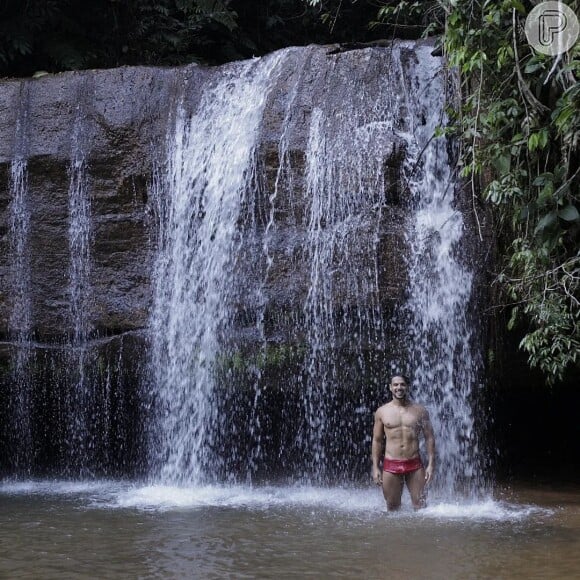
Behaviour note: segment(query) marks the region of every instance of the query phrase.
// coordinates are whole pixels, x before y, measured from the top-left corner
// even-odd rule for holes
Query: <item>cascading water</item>
[[[151,325],[153,340],[152,350],[153,374],[159,413],[159,441],[153,460],[160,480],[176,483],[198,483],[211,478],[221,464],[220,456],[212,449],[215,435],[226,418],[218,416],[215,368],[224,354],[228,328],[231,321],[231,296],[235,282],[233,271],[239,234],[237,227],[245,195],[255,171],[255,149],[266,97],[282,55],[232,66],[214,86],[206,86],[197,111],[189,116],[182,102],[177,115],[174,140],[169,143],[169,157],[166,181],[157,193],[158,211],[160,218],[160,250],[154,272],[155,294]]]
[[[333,457],[338,465],[342,464],[341,449],[349,438],[351,418],[336,415],[340,392],[344,387],[346,367],[353,367],[363,376],[369,376],[365,368],[364,349],[370,343],[384,345],[384,325],[379,298],[378,247],[381,225],[381,214],[387,195],[383,173],[385,155],[391,154],[387,144],[381,147],[381,132],[392,134],[393,120],[390,114],[393,96],[388,89],[375,96],[378,105],[374,111],[362,110],[357,102],[346,98],[339,115],[318,107],[313,111],[306,157],[306,193],[309,204],[307,256],[310,266],[309,288],[304,310],[308,349],[306,360],[306,382],[304,391],[305,425],[302,441],[307,480],[322,482],[328,478],[327,469]]]
[[[442,120],[445,91],[440,59],[430,56],[431,46],[409,48],[400,42],[388,52],[392,65],[382,63],[369,51],[357,78],[350,78],[333,65],[328,68],[313,105],[302,103],[304,87],[312,84],[316,62],[304,59],[298,72],[282,73],[289,52],[229,68],[214,86],[206,86],[195,114],[187,115],[183,101],[176,116],[175,133],[170,140],[167,174],[156,191],[160,248],[154,271],[155,297],[151,321],[153,398],[159,411],[152,439],[155,479],[179,484],[208,482],[222,477],[227,453],[247,453],[246,477],[259,470],[260,462],[282,459],[291,479],[321,484],[335,479],[360,479],[368,464],[370,425],[373,410],[384,402],[389,368],[412,367],[416,384],[415,397],[430,408],[439,444],[439,486],[448,492],[468,470],[477,471],[471,397],[479,362],[466,319],[471,297],[471,273],[454,255],[462,234],[462,216],[454,207],[454,192],[444,140],[432,138]],[[271,326],[282,318],[302,356],[301,371],[283,379],[284,390],[277,400],[268,373],[254,363],[249,385],[224,385],[218,371],[240,346],[231,344],[237,312],[235,286],[242,284],[239,260],[250,255],[260,270],[250,292],[256,294],[255,317],[263,362],[283,331]],[[296,252],[282,240],[285,232],[296,227],[304,229],[299,254],[307,266],[306,291],[300,310],[277,318],[271,288],[281,253]],[[276,143],[277,161],[270,193],[259,192],[257,146],[265,101],[281,74],[287,86]],[[394,320],[380,297],[387,286],[400,284],[408,270],[408,300]],[[225,391],[252,388],[246,407],[233,397],[235,416],[223,415]],[[301,148],[295,137],[306,120],[292,113],[293,106],[308,108],[303,164],[292,148]],[[280,429],[269,455],[263,447],[265,429]],[[247,207],[266,202],[262,225]],[[407,236],[386,229],[387,220],[409,230]],[[383,82],[364,84],[379,75]],[[248,413],[247,421],[236,422],[242,413]],[[396,253],[410,252],[404,261]]]
[[[441,64],[427,44],[397,42],[390,48],[332,54],[320,47],[294,48],[263,58],[209,70],[194,66],[175,72],[180,97],[167,143],[167,162],[160,164],[148,203],[158,219],[158,249],[152,273],[153,301],[147,338],[148,396],[139,391],[142,335],[93,338],[93,330],[117,333],[115,306],[133,308],[116,278],[123,275],[123,258],[108,261],[111,248],[127,246],[106,239],[120,215],[109,216],[109,183],[116,183],[115,202],[130,222],[135,208],[124,205],[131,181],[145,177],[102,162],[103,143],[121,143],[124,151],[142,145],[133,130],[128,137],[114,108],[114,126],[102,130],[100,115],[110,111],[93,86],[88,92],[85,77],[75,77],[79,99],[72,131],[58,143],[58,161],[50,173],[52,200],[42,197],[45,159],[36,153],[28,160],[18,138],[11,168],[11,253],[13,260],[9,349],[18,389],[7,384],[15,428],[5,428],[15,466],[31,453],[48,458],[38,463],[68,475],[121,472],[141,462],[142,404],[151,410],[149,457],[153,481],[187,485],[231,479],[242,481],[287,480],[318,484],[368,480],[372,412],[385,401],[389,370],[407,369],[415,380],[414,396],[431,410],[439,447],[438,485],[445,495],[481,473],[472,405],[481,365],[472,317],[473,301],[469,255],[458,257],[458,245],[468,249],[444,140],[432,138],[436,126],[442,122],[445,88]],[[52,257],[70,254],[67,270],[50,289],[45,264],[34,255],[47,232],[58,232]],[[43,229],[48,203],[59,203],[54,227]],[[147,279],[135,283],[142,313],[147,301]],[[103,300],[102,272],[111,275],[112,301]],[[35,426],[36,417],[55,419],[48,428]],[[164,71],[160,83],[167,98],[166,79],[174,73]],[[145,171],[131,152],[128,161]],[[93,314],[105,321],[91,326]],[[154,224],[142,220],[143,231]]]
[[[80,100],[77,105],[71,143],[71,157],[69,169],[69,187],[68,191],[69,213],[69,228],[68,235],[70,260],[69,271],[69,294],[70,322],[72,333],[68,355],[70,372],[70,382],[66,396],[67,418],[66,453],[74,467],[82,469],[90,455],[90,418],[94,404],[91,381],[87,374],[90,353],[88,348],[91,283],[90,277],[91,269],[90,243],[91,239],[91,208],[89,192],[86,156],[87,140],[86,114]]]
[[[73,331],[72,342],[73,346],[83,345],[87,340],[89,332],[88,307],[90,302],[90,282],[91,260],[90,249],[91,227],[91,208],[88,185],[84,138],[82,134],[84,117],[78,105],[71,147],[72,151],[69,172],[69,189],[68,193],[69,201],[69,249],[71,257],[69,271],[70,313]]]
[[[10,364],[0,363],[0,392],[6,404],[0,432],[3,442],[2,468],[20,477],[41,474],[90,477],[96,474],[127,473],[139,460],[141,427],[136,396],[140,365],[131,352],[132,336],[93,338],[91,325],[94,309],[91,253],[95,223],[92,218],[89,158],[97,131],[92,120],[92,97],[94,93],[90,75],[76,75],[73,84],[75,103],[71,110],[71,128],[62,139],[58,159],[51,165],[32,142],[37,128],[34,113],[35,85],[23,81],[19,91],[19,105],[7,187],[8,210],[7,261],[10,274],[6,291],[8,332],[1,351]]]
[[[18,158],[11,164],[11,187],[12,201],[10,206],[11,220],[10,231],[14,263],[12,287],[13,302],[10,317],[10,327],[15,336],[15,354],[12,372],[14,384],[11,414],[13,436],[16,449],[15,458],[15,468],[19,471],[27,472],[30,466],[30,455],[32,438],[30,416],[31,399],[30,378],[30,367],[32,352],[30,347],[31,333],[30,270],[28,243],[30,228],[30,214],[28,198],[27,169],[26,159]]]
[[[15,341],[12,374],[13,385],[10,416],[11,424],[11,438],[15,447],[14,466],[18,472],[27,473],[30,469],[33,451],[32,444],[32,430],[30,411],[32,401],[31,384],[31,368],[32,350],[30,346],[32,335],[32,307],[30,297],[30,253],[29,246],[31,211],[30,207],[28,181],[28,166],[25,153],[28,122],[28,86],[23,84],[15,134],[16,154],[10,168],[10,225],[11,255],[13,262],[11,289],[12,302],[9,319],[9,329]]]
[[[481,470],[483,466],[479,451],[473,411],[474,396],[481,380],[481,362],[470,316],[472,295],[473,275],[469,263],[470,251],[464,236],[464,219],[454,196],[460,186],[454,178],[447,150],[448,144],[443,138],[434,138],[436,128],[444,124],[445,77],[441,74],[434,76],[432,67],[426,66],[430,56],[423,50],[408,90],[413,112],[413,139],[409,141],[410,160],[416,160],[407,170],[410,201],[413,212],[407,236],[409,251],[406,258],[409,274],[408,297],[399,314],[399,330],[408,347],[408,359],[403,366],[411,376],[413,397],[428,406],[437,439],[437,473],[435,483],[436,491],[451,499],[459,489],[466,490],[468,495],[476,495],[486,490]]]
[[[261,344],[259,359],[265,361],[268,357],[268,334],[266,330],[266,311],[268,307],[267,285],[275,258],[271,251],[271,245],[276,234],[276,202],[279,195],[283,195],[285,187],[289,190],[293,190],[292,169],[292,164],[290,152],[290,128],[294,112],[294,108],[298,94],[299,82],[295,82],[286,98],[281,132],[276,149],[278,161],[273,186],[267,198],[268,211],[261,248],[264,259],[264,271],[262,279],[257,291],[257,307],[256,326]],[[259,366],[255,370],[254,391],[249,414],[248,429],[251,446],[247,453],[248,468],[245,479],[250,482],[264,460],[264,452],[262,446],[262,439],[265,435],[266,430],[262,407],[263,401],[263,390],[268,390],[268,378]],[[303,62],[298,73],[299,80],[306,67],[307,62]]]
[[[24,87],[32,87],[31,123],[13,149],[0,140],[0,196],[0,240],[0,384],[0,456],[3,556],[0,576],[193,577],[251,576],[384,577],[386,570],[378,554],[387,549],[408,577],[496,577],[508,570],[545,578],[572,576],[576,567],[577,496],[572,488],[560,493],[512,489],[497,500],[456,493],[466,484],[481,486],[474,408],[481,367],[477,321],[480,271],[472,267],[472,258],[481,258],[465,194],[453,178],[447,141],[433,138],[436,125],[443,124],[444,68],[427,43],[417,41],[337,54],[327,47],[304,47],[225,67],[105,71],[56,75],[32,81],[0,83],[0,111]],[[382,493],[369,479],[372,412],[385,401],[390,370],[412,374],[412,396],[430,409],[438,445],[438,466],[427,508],[416,515],[404,494],[402,511],[387,516]],[[177,87],[182,96],[167,143],[167,163],[155,172],[153,190],[145,191],[153,156],[166,126],[167,109]],[[84,85],[84,75],[97,78],[75,120],[72,86]],[[150,435],[152,465],[143,465],[145,435]],[[54,92],[53,106],[33,111]],[[152,273],[145,257],[158,250]],[[213,484],[256,481],[260,486]],[[76,387],[81,390],[75,402],[66,398]],[[151,432],[140,422],[153,416]]]

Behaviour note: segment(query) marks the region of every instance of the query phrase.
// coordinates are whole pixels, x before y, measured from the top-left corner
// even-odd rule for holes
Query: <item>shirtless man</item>
[[[435,439],[427,410],[422,406],[413,402],[408,399],[409,381],[405,376],[398,375],[391,378],[390,389],[393,395],[393,400],[379,408],[375,414],[372,444],[372,478],[377,485],[381,485],[389,512],[400,508],[404,482],[408,488],[414,509],[425,507],[424,486],[430,482],[433,474],[435,457]],[[419,436],[422,432],[425,439],[429,463],[424,468],[419,453]],[[382,474],[379,466],[385,437],[386,441]]]

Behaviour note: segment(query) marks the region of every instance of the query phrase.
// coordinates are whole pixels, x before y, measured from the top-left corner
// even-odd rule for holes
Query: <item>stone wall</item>
[[[234,63],[208,70],[194,65],[174,69],[137,67],[58,74],[35,79],[0,82],[0,351],[4,433],[0,437],[11,445],[18,437],[20,425],[11,418],[20,404],[13,388],[15,350],[23,348],[21,330],[26,330],[27,347],[40,352],[29,360],[29,380],[35,384],[25,404],[33,405],[45,425],[55,416],[74,412],[74,391],[79,380],[75,373],[57,373],[47,351],[58,350],[62,367],[78,364],[79,358],[67,358],[73,331],[69,295],[69,192],[71,160],[79,149],[85,158],[87,186],[91,207],[91,258],[90,299],[87,304],[88,340],[95,388],[101,389],[106,376],[114,377],[98,408],[112,428],[109,444],[91,434],[97,451],[92,460],[76,459],[68,433],[35,434],[36,452],[28,466],[71,465],[74,473],[96,464],[112,472],[147,463],[145,418],[151,402],[143,379],[152,297],[151,276],[159,216],[150,195],[166,161],[166,148],[178,102],[191,112],[198,106],[201,88],[238,65]],[[237,313],[233,329],[240,348],[227,363],[247,384],[256,378],[256,346],[262,339],[256,328],[256,287],[260,288],[267,305],[263,323],[271,360],[262,361],[284,383],[284,370],[298,374],[304,339],[300,322],[310,284],[308,265],[304,260],[308,224],[303,176],[312,110],[323,106],[328,116],[340,112],[344,96],[339,92],[345,81],[372,94],[395,68],[388,48],[373,48],[330,55],[327,47],[290,48],[283,69],[269,95],[258,148],[259,181],[253,204],[247,204],[242,221],[254,228],[241,247],[237,262],[243,282],[235,291]],[[407,141],[396,133],[404,130],[411,112],[402,107],[391,113],[400,119],[391,132],[378,132],[374,146],[382,164],[386,197],[380,209],[381,221],[378,233],[378,301],[386,320],[406,295],[405,229],[411,200],[403,175]],[[14,280],[14,254],[10,221],[11,165],[17,158],[26,160],[30,233],[27,243],[29,262],[30,329],[18,329],[10,321],[15,307]],[[291,187],[279,187],[275,211],[276,226],[268,242],[272,264],[264,280],[263,236],[269,216],[268,199],[274,190],[280,167],[280,138],[284,123],[289,123],[288,154],[294,177]],[[354,292],[349,280],[337,271],[334,298],[340,305],[339,315],[346,317],[377,299],[376,293]],[[469,225],[465,244],[475,250],[480,295],[485,295],[485,252],[474,229],[470,191],[457,202]],[[372,373],[380,373],[386,344],[361,346]],[[412,43],[402,47],[400,68],[417,59]],[[355,363],[358,354],[348,353],[350,336],[343,336],[340,356]],[[356,243],[352,244],[352,259],[363,264],[368,258]],[[360,235],[369,237],[374,215],[361,222]],[[365,377],[356,377],[355,366],[345,372],[359,388]],[[401,355],[396,339],[388,345],[392,360]],[[16,470],[18,462],[5,450],[6,463]],[[288,93],[298,86],[288,118]],[[236,368],[236,355],[248,358]],[[112,446],[107,460],[102,459],[107,445]],[[129,417],[128,427],[125,431],[118,426]],[[46,381],[52,384],[50,393],[41,386]],[[276,405],[281,396],[275,394],[269,404]],[[397,90],[413,92],[410,84]],[[47,437],[58,442],[43,444]],[[300,386],[297,379],[288,388]]]
[[[155,217],[147,196],[156,163],[162,164],[176,100],[183,93],[194,108],[196,91],[202,77],[220,74],[220,68],[205,70],[193,66],[177,69],[129,68],[54,75],[33,80],[5,81],[0,83],[0,287],[0,339],[7,341],[16,329],[9,329],[13,256],[10,245],[10,163],[19,156],[27,160],[30,219],[30,292],[34,337],[49,342],[71,334],[67,293],[69,262],[69,233],[68,188],[75,122],[82,124],[82,146],[86,151],[92,220],[92,284],[94,297],[89,318],[94,335],[114,334],[146,327],[151,296],[148,269],[155,232]],[[278,288],[274,289],[275,301],[300,303],[307,289],[304,274],[294,258],[304,241],[304,207],[293,205],[289,196],[278,200],[276,218],[279,224],[279,240],[274,240],[275,266],[272,276]],[[402,286],[393,274],[404,271],[401,251],[403,210],[398,211],[396,202],[384,220],[382,283],[385,301],[400,299]],[[291,154],[298,174],[303,164],[312,94],[322,89],[316,86],[329,80],[318,68],[341,57],[327,56],[324,48],[312,49],[310,57],[318,61],[308,70],[312,78],[302,82],[313,93],[299,95],[296,114]],[[266,181],[264,189],[271,192],[278,168],[277,149],[282,114],[279,101],[288,89],[283,78],[272,94],[264,126],[261,150]],[[401,188],[398,164],[402,158],[400,149],[388,142],[385,151],[386,178],[394,191]],[[355,68],[368,59],[361,50],[342,56],[343,66]],[[301,197],[294,191],[294,199]]]

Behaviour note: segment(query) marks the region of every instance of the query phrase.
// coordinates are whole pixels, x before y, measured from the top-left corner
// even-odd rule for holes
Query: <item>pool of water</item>
[[[559,489],[532,489],[521,486],[496,491],[491,497],[477,501],[446,502],[433,500],[427,509],[416,513],[406,504],[400,513],[387,514],[379,489],[215,486],[196,488],[177,488],[113,482],[4,482],[0,484],[0,578],[18,579],[95,578],[313,578],[465,579],[470,578],[577,578],[580,572],[580,488]]]

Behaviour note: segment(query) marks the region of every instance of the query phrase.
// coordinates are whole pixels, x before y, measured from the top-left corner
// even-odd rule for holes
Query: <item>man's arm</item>
[[[382,483],[381,473],[379,468],[379,464],[383,448],[384,436],[384,427],[378,411],[375,414],[372,441],[372,476],[373,480],[377,485],[381,485]]]
[[[428,463],[425,470],[426,474],[425,479],[428,484],[432,478],[435,467],[435,440],[434,433],[429,414],[425,409],[422,421],[422,427],[425,440],[428,458]]]

